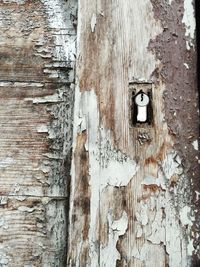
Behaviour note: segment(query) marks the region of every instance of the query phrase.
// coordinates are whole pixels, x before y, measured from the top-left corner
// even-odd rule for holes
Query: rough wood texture
[[[7,267],[51,267],[60,267],[65,266],[66,258],[66,241],[67,237],[66,228],[67,221],[69,169],[70,164],[72,132],[72,114],[74,70],[76,31],[76,1],[54,0],[39,0],[35,1],[21,0],[1,0],[0,5],[0,101],[0,266]]]
[[[78,25],[77,80],[75,99],[72,175],[70,211],[68,266],[82,267],[86,266],[97,267],[126,266],[133,267],[154,266],[187,267],[193,264],[198,253],[198,212],[199,192],[197,188],[197,175],[199,170],[198,147],[198,97],[196,85],[195,46],[195,30],[193,0],[178,1],[130,0],[123,1],[79,0]],[[152,84],[154,121],[152,126],[130,127],[129,92],[131,86],[147,82]]]

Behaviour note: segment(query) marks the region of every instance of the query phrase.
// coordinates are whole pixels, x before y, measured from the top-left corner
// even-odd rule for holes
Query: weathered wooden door
[[[74,27],[76,12],[76,1],[54,0],[0,0],[0,7],[0,137],[0,267],[62,267],[66,265],[66,240],[68,191],[67,186],[69,177],[72,131],[72,123],[73,89],[74,74],[73,70],[75,49],[76,31]]]
[[[86,266],[97,267],[127,266],[131,267],[154,266],[186,267],[193,266],[197,258],[199,239],[198,229],[199,215],[198,207],[199,201],[199,178],[198,133],[199,123],[198,96],[196,80],[196,58],[194,0],[114,0],[110,1],[100,0],[79,0],[78,20],[77,57],[74,122],[73,153],[71,176],[70,216],[67,266],[82,267]],[[149,95],[151,106],[150,120],[142,123],[138,118],[134,119],[135,95],[141,91]]]
[[[78,6],[77,56],[75,56],[77,0],[0,0],[0,209],[0,267],[115,267],[153,267],[188,267],[198,265],[199,243],[199,204],[200,200],[198,140],[199,114],[197,85],[194,0],[80,0]],[[74,89],[74,65],[76,59],[76,85]],[[136,101],[139,92],[142,99]],[[143,98],[149,99],[144,106]],[[73,145],[72,162],[70,149]],[[72,138],[72,124],[74,129]]]

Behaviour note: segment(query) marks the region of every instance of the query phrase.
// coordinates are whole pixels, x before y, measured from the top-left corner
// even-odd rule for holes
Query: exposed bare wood
[[[195,29],[193,1],[180,1],[128,0],[124,1],[80,0],[79,5],[78,25],[77,80],[75,101],[72,176],[70,211],[68,266],[105,266],[128,266],[133,267],[152,266],[189,267],[198,252],[197,212],[196,205],[198,199],[192,197],[197,181],[198,169],[198,105],[195,74]],[[132,86],[145,85],[151,83],[153,99],[153,124],[138,127],[130,125],[130,91]]]
[[[24,0],[1,0],[0,5],[0,49],[1,53],[0,60],[0,266],[9,267],[47,266],[60,267],[65,266],[66,258],[66,241],[67,237],[66,228],[67,221],[69,170],[71,152],[72,128],[72,114],[76,27],[76,1],[53,0],[55,1],[43,0],[32,1]]]

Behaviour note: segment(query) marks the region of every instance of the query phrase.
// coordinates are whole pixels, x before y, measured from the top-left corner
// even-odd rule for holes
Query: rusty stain
[[[170,184],[171,186],[175,186],[177,183],[179,179],[179,176],[177,175],[173,175],[170,179]]]
[[[158,185],[152,184],[150,185],[143,185],[143,187],[145,190],[149,190],[148,189],[153,192],[157,192],[155,191],[159,190],[160,187]]]
[[[152,156],[151,156],[146,159],[145,160],[145,165],[147,165],[147,166],[152,164],[153,165],[157,165],[158,163],[163,161],[166,155],[166,152],[171,148],[171,144],[166,142],[164,142],[160,147],[156,154]]]
[[[145,165],[154,164],[156,165],[157,163],[157,159],[156,161],[155,157],[152,156],[146,159],[145,160]]]
[[[197,60],[195,40],[193,41],[194,45],[189,51],[186,47],[185,26],[182,22],[184,11],[184,1],[172,1],[171,6],[165,1],[158,2],[154,0],[151,0],[153,7],[155,18],[161,22],[164,29],[163,33],[157,36],[157,38],[149,43],[149,48],[162,63],[162,68],[157,70],[159,74],[153,73],[152,77],[157,83],[158,81],[157,77],[159,75],[166,86],[166,90],[164,94],[165,112],[165,117],[168,125],[169,133],[174,136],[175,147],[183,160],[184,169],[190,179],[188,182],[191,187],[193,196],[192,198],[193,208],[195,211],[196,221],[199,221],[200,215],[199,208],[200,200],[196,201],[195,190],[199,191],[200,183],[199,177],[200,169],[198,162],[193,159],[199,156],[199,152],[194,150],[191,144],[191,138],[188,139],[188,135],[193,136],[194,140],[199,138],[199,126],[197,122],[199,121],[198,107],[199,105],[197,85],[196,62]],[[199,238],[195,237],[196,239],[194,246],[199,245]],[[187,191],[188,199],[191,199],[191,192]],[[199,232],[195,225],[195,232]],[[186,62],[189,68],[184,67]],[[173,23],[175,19],[177,23]],[[174,114],[176,114],[176,118],[174,118]],[[191,99],[194,101],[187,101]]]
[[[73,225],[70,227],[74,227],[74,231],[77,231],[77,227],[81,229],[82,237],[83,242],[85,242],[80,253],[80,257],[85,263],[85,259],[88,258],[88,249],[87,244],[89,228],[90,214],[90,199],[91,195],[89,181],[90,180],[89,173],[89,157],[88,153],[85,148],[85,146],[87,139],[87,131],[85,130],[77,135],[77,143],[76,148],[74,152],[74,157],[76,161],[76,167],[77,183],[75,188],[74,203],[75,209],[73,209],[73,218],[76,218],[76,214],[82,214],[82,220],[73,220]]]
[[[171,144],[166,142],[164,142],[161,146],[158,153],[156,155],[156,160],[159,161],[163,161],[166,156],[167,151],[171,148]]]

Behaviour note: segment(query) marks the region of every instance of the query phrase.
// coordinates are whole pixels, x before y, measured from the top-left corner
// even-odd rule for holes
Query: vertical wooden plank
[[[159,1],[147,0],[143,1],[119,0],[108,1],[100,0],[92,1],[79,1],[77,77],[75,100],[71,197],[70,206],[69,245],[68,266],[101,266],[105,267],[116,266],[168,266],[173,267],[190,266],[197,253],[198,234],[197,227],[198,218],[197,209],[198,196],[197,185],[199,167],[198,158],[198,96],[196,83],[195,48],[195,26],[193,1]],[[134,126],[130,124],[130,91],[132,87],[143,88],[148,84],[152,90],[153,120],[151,125]]]
[[[40,0],[33,1],[25,0],[2,1],[0,3],[0,111],[0,266],[8,267],[49,266],[60,267],[65,266],[66,258],[68,191],[72,135],[72,116],[75,51],[76,31],[75,25],[77,2],[72,0],[67,1],[61,0],[52,1]]]

